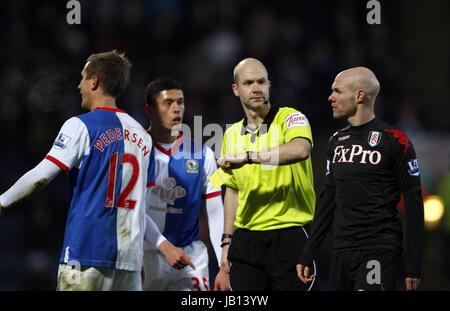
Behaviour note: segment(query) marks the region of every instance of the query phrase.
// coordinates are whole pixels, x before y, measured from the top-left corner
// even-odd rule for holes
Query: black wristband
[[[246,152],[247,156],[247,162],[248,164],[252,164],[253,163],[252,159],[253,153],[252,151],[248,151]]]
[[[229,234],[224,233],[223,235],[222,233],[221,242],[223,242],[223,240],[227,238],[231,239],[233,237],[231,236],[233,235]]]
[[[230,245],[232,243],[229,241],[227,242],[222,242],[220,246],[222,248],[227,245]]]

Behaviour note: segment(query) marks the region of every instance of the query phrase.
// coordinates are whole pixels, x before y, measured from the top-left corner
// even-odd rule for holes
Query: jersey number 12
[[[129,199],[128,197],[135,185],[138,179],[139,173],[139,166],[138,162],[136,158],[133,154],[127,153],[122,154],[122,165],[127,163],[132,165],[132,175],[128,183],[119,196],[117,203],[117,207],[120,208],[134,209],[136,204],[136,200]],[[117,152],[112,154],[110,158],[109,163],[108,180],[106,197],[105,202],[105,206],[112,208],[114,207],[115,197],[115,190],[117,182],[118,154]]]

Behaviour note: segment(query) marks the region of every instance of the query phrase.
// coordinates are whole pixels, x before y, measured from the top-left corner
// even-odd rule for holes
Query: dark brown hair
[[[132,65],[128,58],[123,54],[118,53],[115,49],[112,51],[90,55],[87,60],[89,63],[85,70],[88,79],[95,75],[98,79],[103,92],[113,97],[117,97],[122,94],[129,83],[130,74]]]

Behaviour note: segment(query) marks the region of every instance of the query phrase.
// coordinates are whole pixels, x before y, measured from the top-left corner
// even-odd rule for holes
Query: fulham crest
[[[374,147],[380,143],[381,139],[382,133],[378,131],[370,131],[369,133],[368,140],[368,144],[372,147]]]

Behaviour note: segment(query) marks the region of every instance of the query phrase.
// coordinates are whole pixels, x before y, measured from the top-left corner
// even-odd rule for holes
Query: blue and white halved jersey
[[[155,159],[155,185],[147,194],[147,213],[153,220],[163,235],[177,247],[184,247],[200,239],[199,232],[199,217],[202,206],[205,206],[205,200],[221,195],[221,189],[215,189],[209,181],[209,176],[215,172],[216,166],[214,155],[211,149],[181,135],[169,150],[157,142],[153,140]],[[144,242],[146,249],[153,249],[148,243]]]
[[[72,196],[65,232],[64,244],[60,259],[60,263],[77,262],[82,266],[104,267],[114,269],[141,271],[143,252],[143,242],[145,230],[145,188],[153,185],[154,173],[151,137],[140,124],[122,110],[107,108],[98,108],[91,112],[74,117],[65,122],[46,158],[54,163],[69,174]]]

